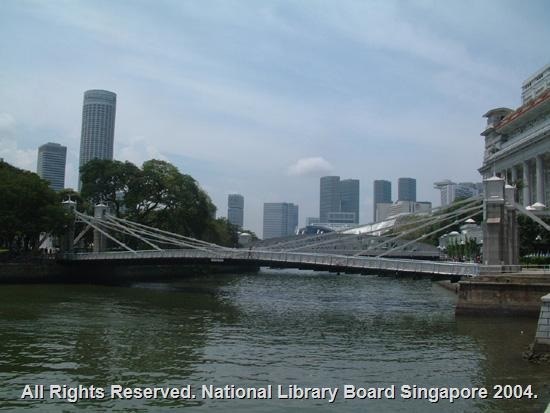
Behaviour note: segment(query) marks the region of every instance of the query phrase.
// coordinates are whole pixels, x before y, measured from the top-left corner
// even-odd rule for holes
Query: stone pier
[[[537,352],[550,352],[550,293],[542,297],[542,303],[539,318],[535,340],[533,351]]]
[[[480,276],[460,281],[459,295],[455,310],[456,315],[511,316],[521,316],[538,317],[540,310],[542,296],[548,297],[550,292],[550,276],[543,274],[538,275],[534,274],[520,273],[519,274],[487,275]]]

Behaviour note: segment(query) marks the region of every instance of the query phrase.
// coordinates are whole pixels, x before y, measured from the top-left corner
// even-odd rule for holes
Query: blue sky
[[[447,178],[457,181],[480,181],[477,169],[482,163],[482,114],[492,107],[519,107],[522,81],[550,61],[550,3],[546,1],[297,1],[43,1],[3,0],[0,4],[0,157],[22,168],[35,170],[37,147],[48,140],[68,145],[67,186],[76,186],[83,91],[96,88],[111,90],[118,94],[114,158],[139,163],[154,157],[168,160],[196,178],[217,205],[220,217],[226,215],[227,193],[238,192],[245,196],[245,226],[261,234],[263,202],[294,202],[300,206],[300,222],[318,214],[319,177],[328,174],[361,179],[361,222],[367,222],[372,215],[372,180],[390,179],[395,198],[397,177],[416,177],[418,199],[440,203],[432,182]]]

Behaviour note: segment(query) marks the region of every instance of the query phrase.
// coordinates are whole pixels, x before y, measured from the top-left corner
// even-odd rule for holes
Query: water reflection
[[[408,383],[426,386],[491,386],[495,383],[534,384],[542,391],[539,401],[503,403],[460,401],[451,405],[395,400],[338,400],[330,407],[339,411],[460,411],[519,411],[540,410],[549,393],[545,386],[548,368],[522,361],[521,352],[534,333],[534,320],[454,319],[455,296],[425,280],[403,280],[356,275],[341,275],[307,272],[265,271],[257,275],[232,275],[201,277],[165,283],[141,283],[130,286],[52,285],[5,286],[0,291],[0,370],[1,406],[11,409],[30,409],[35,407],[41,411],[56,411],[68,407],[65,402],[34,402],[17,400],[25,383],[79,384],[101,386],[116,384],[131,386],[183,386],[190,383],[197,390],[203,384],[263,386],[269,384],[294,384],[328,386],[356,385],[383,386]],[[168,410],[184,407],[203,411],[215,408],[231,411],[280,411],[329,409],[325,401],[198,400],[193,401],[169,400],[84,401],[69,407],[73,409]]]
[[[539,411],[544,411],[544,407],[550,402],[550,367],[527,361],[523,357],[523,353],[532,342],[535,335],[537,320],[528,318],[457,317],[457,332],[471,338],[475,344],[480,354],[481,380],[479,384],[493,390],[494,385],[521,385],[525,387],[532,384],[533,391],[538,394],[539,400],[528,400],[525,396],[520,400],[511,399],[505,400],[491,400],[483,406],[482,411],[500,411],[504,410],[512,412]]]

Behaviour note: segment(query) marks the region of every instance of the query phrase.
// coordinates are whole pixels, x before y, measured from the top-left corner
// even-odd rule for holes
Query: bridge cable
[[[149,238],[142,236],[137,236],[134,232],[123,226],[119,226],[117,223],[108,221],[108,218],[113,216],[106,216],[107,219],[90,218],[99,227],[110,230],[120,233],[120,232],[129,234],[134,237],[141,240],[155,241],[160,242],[164,244],[169,244],[174,245],[180,247],[188,247],[194,249],[200,249],[211,253],[210,249],[200,247],[192,244],[186,243],[180,240],[171,239],[167,237],[162,236],[158,234],[152,234],[154,238]],[[163,249],[158,248],[158,250],[163,251]]]
[[[155,241],[159,242],[163,244],[168,244],[177,246],[182,247],[186,247],[194,249],[198,249],[207,251],[211,251],[212,249],[193,244],[186,242],[173,238],[168,237],[146,230],[134,227],[132,227],[142,235],[139,239],[143,238],[144,240]],[[108,217],[108,219],[112,221],[113,225],[119,226],[125,231],[131,231],[131,230],[114,221],[110,219],[114,217]],[[146,237],[145,238],[144,234],[150,235],[153,238]]]
[[[324,243],[323,238],[334,238],[338,235],[348,235],[345,232],[375,224],[377,223],[365,224],[359,226],[331,232],[324,234],[317,234],[299,239],[295,239],[277,243],[263,248],[265,250],[294,251],[303,247],[288,249],[281,249],[281,247],[296,244],[301,244],[305,247],[316,245],[321,242]],[[480,197],[472,197],[452,204],[453,207],[458,205],[465,204],[463,208],[474,204],[480,200]],[[383,231],[387,228],[379,228],[355,234],[348,234],[357,237]],[[433,215],[427,217],[418,219],[415,223],[419,223],[423,221],[433,219]],[[410,222],[402,224],[396,225],[390,228],[393,229],[410,225]],[[444,210],[450,208],[450,206],[443,207],[434,208],[434,211],[442,209]],[[330,240],[330,242],[337,242],[339,238],[334,240]],[[308,244],[309,241],[316,241],[316,242]],[[453,211],[444,216],[446,216],[453,213]]]
[[[121,246],[125,249],[133,253],[136,253],[136,251],[129,247],[125,244],[113,237],[105,231],[104,231],[99,227],[93,224],[92,223],[91,221],[86,218],[84,214],[82,214],[75,210],[75,214],[82,220],[92,227],[100,232],[107,237]]]
[[[469,208],[473,203],[465,205],[459,209],[445,214],[423,218],[413,222],[404,223],[398,226],[398,228],[403,227],[410,227],[411,224],[423,223],[423,224],[407,230],[397,232],[397,234],[409,233],[442,220],[454,217],[462,213],[481,208],[481,205]],[[344,237],[339,237],[338,239],[334,239],[322,241],[310,244],[305,244],[285,251],[295,251],[300,249],[329,244],[329,245],[338,241]],[[346,239],[350,239],[359,238],[374,232],[378,232],[381,230],[377,230],[369,231],[358,234],[350,235],[343,234]],[[363,250],[353,255],[358,255],[367,250]],[[395,237],[383,243],[387,243],[398,237]],[[380,246],[381,244],[377,244],[376,247]]]
[[[111,216],[112,219],[123,222],[129,225],[134,227],[138,227],[143,230],[147,230],[151,233],[153,231],[163,234],[169,235],[178,238],[190,241],[200,245],[212,247],[216,249],[220,249],[231,250],[231,248],[225,247],[215,244],[189,237],[152,227],[142,224],[121,218]]]
[[[480,205],[473,207],[464,209],[464,208],[454,211],[450,213],[441,215],[420,225],[404,231],[399,233],[400,234],[396,236],[376,245],[354,254],[354,256],[358,256],[363,254],[363,253],[376,248],[380,248],[382,246],[404,237],[405,236],[415,232],[421,229],[439,222],[444,220],[458,216],[465,213],[477,210],[478,211],[484,208]]]
[[[401,245],[393,248],[377,256],[378,259],[396,250],[404,248],[407,246],[436,233],[440,232],[452,226],[464,221],[477,215],[479,212],[475,213],[463,218],[455,220],[455,221],[447,225],[425,234],[420,237],[416,239]]]
[[[550,225],[549,225],[531,211],[526,209],[526,208],[519,204],[514,202],[513,206],[514,206],[517,211],[523,214],[531,219],[537,223],[541,226],[547,231],[550,231]]]

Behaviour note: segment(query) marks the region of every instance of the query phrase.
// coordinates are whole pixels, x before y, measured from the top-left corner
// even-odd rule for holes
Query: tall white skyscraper
[[[113,160],[114,131],[115,127],[116,103],[117,97],[115,93],[104,90],[89,90],[84,93],[80,150],[79,168],[92,159],[104,159]]]
[[[39,147],[38,151],[37,168],[37,173],[41,178],[46,180],[50,183],[50,187],[55,191],[59,191],[63,189],[65,184],[65,172],[67,147],[61,145],[57,143],[49,142]]]

